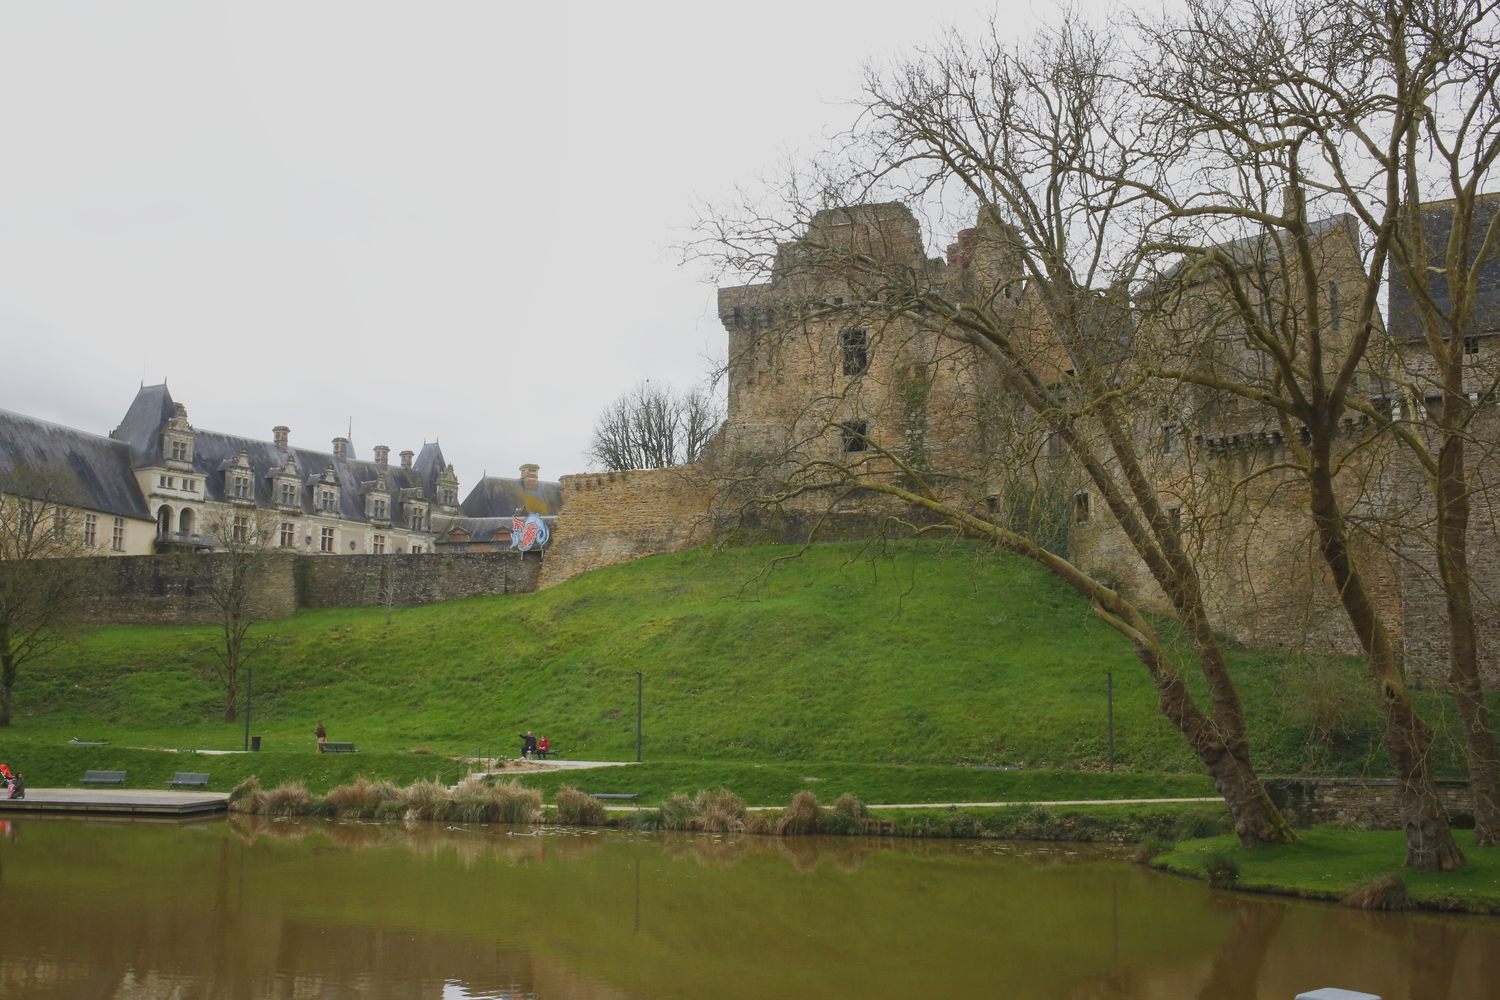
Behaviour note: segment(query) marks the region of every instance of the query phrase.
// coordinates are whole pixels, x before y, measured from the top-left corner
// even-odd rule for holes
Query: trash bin
[[[257,752],[261,750],[261,746],[262,736],[258,735],[251,736],[251,748],[252,752]]]

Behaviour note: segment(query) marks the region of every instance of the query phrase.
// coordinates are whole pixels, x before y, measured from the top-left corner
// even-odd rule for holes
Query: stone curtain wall
[[[567,476],[561,478],[563,504],[542,567],[540,587],[549,587],[582,573],[651,555],[680,551],[701,543],[709,535],[709,513],[714,491],[693,466]]]
[[[1403,829],[1398,786],[1396,779],[1331,778],[1266,778],[1265,784],[1271,798],[1294,827],[1307,828],[1323,822],[1355,822],[1374,830]],[[1436,782],[1439,795],[1452,818],[1472,817],[1472,803],[1467,780],[1440,780]]]
[[[389,559],[394,583],[394,605],[404,607],[482,595],[534,592],[542,564],[541,553],[498,552],[449,555],[353,556],[320,557],[270,553],[255,575],[252,600],[265,618],[287,617],[300,607],[345,607],[376,606],[386,603],[383,562]],[[218,615],[207,594],[207,585],[226,557],[222,555],[164,554],[160,555],[60,560],[66,571],[83,575],[88,595],[72,618],[80,624],[129,624],[164,625],[213,623]]]
[[[394,591],[388,602],[398,606],[430,604],[479,595],[535,592],[543,561],[542,552],[485,552],[447,555],[412,554],[339,556],[335,558],[302,558],[297,565],[298,604],[302,607],[348,607],[385,605],[388,579]]]

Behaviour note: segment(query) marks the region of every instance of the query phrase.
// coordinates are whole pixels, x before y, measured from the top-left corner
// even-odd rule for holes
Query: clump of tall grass
[[[408,790],[406,819],[428,819],[462,822],[525,824],[541,822],[542,814],[542,796],[538,790],[523,787],[517,781],[489,781],[478,775],[469,775],[450,792],[434,782],[416,782]],[[433,787],[441,794],[434,794]]]
[[[257,812],[262,815],[279,816],[307,815],[311,810],[313,802],[311,795],[302,783],[293,781],[260,794]]]
[[[1239,879],[1240,871],[1237,860],[1227,852],[1217,851],[1204,856],[1202,863],[1203,869],[1211,885],[1217,888],[1232,888]]]
[[[1172,843],[1164,839],[1153,836],[1147,836],[1140,841],[1135,852],[1132,857],[1132,862],[1138,864],[1147,864],[1156,857],[1173,849]]]
[[[809,791],[799,791],[794,796],[789,806],[785,808],[777,819],[775,831],[778,836],[793,836],[814,834],[824,832],[828,826],[827,818],[815,794]]]
[[[568,785],[561,785],[556,792],[556,820],[559,824],[581,826],[602,826],[608,823],[608,814],[603,804],[597,799]]]
[[[326,810],[329,815],[342,819],[359,819],[396,814],[404,805],[403,790],[389,781],[374,781],[361,777],[349,785],[338,786],[330,790],[325,798]]]
[[[1344,896],[1342,901],[1345,905],[1355,908],[1369,910],[1405,910],[1413,907],[1404,877],[1399,873],[1393,872],[1363,882]]]
[[[1200,839],[1217,836],[1231,831],[1231,820],[1226,810],[1222,808],[1193,808],[1184,811],[1178,815],[1174,823],[1173,833],[1176,840]]]
[[[260,784],[254,775],[243,780],[230,792],[228,800],[228,810],[249,814],[256,814],[260,812],[262,792]]]

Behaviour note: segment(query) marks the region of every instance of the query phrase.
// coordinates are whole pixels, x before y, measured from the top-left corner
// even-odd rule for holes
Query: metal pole
[[[251,704],[253,681],[253,672],[252,668],[246,667],[247,683],[247,687],[245,713],[245,725],[244,748],[245,752],[249,750],[251,721]]]
[[[642,762],[642,720],[643,712],[642,707],[643,703],[642,699],[643,695],[643,676],[642,672],[637,672],[638,687],[637,724],[637,753],[636,762]]]
[[[1108,733],[1109,755],[1109,771],[1113,773],[1115,762],[1115,745],[1113,715],[1113,695],[1112,672],[1107,672],[1108,686]]]

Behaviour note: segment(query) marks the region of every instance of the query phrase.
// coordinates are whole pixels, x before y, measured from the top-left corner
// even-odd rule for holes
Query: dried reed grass
[[[1404,877],[1399,873],[1394,872],[1368,880],[1344,895],[1342,902],[1349,907],[1366,910],[1407,910],[1413,907]]]
[[[556,795],[556,822],[564,825],[585,826],[601,826],[607,823],[608,815],[604,806],[599,800],[568,785],[563,785],[558,788]]]
[[[256,811],[261,815],[282,816],[307,815],[312,804],[312,797],[302,782],[290,782],[260,794],[259,807]]]
[[[778,836],[795,836],[821,833],[827,828],[828,822],[824,812],[815,794],[809,791],[799,791],[794,796],[789,806],[783,810],[777,819],[775,831]]]

